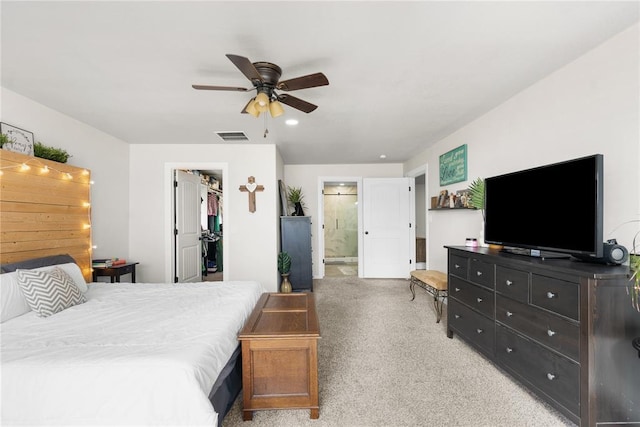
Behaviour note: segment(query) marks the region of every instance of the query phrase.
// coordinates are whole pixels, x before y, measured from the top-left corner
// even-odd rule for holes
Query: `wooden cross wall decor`
[[[238,189],[242,192],[248,192],[249,204],[249,212],[254,213],[256,210],[256,203],[255,192],[261,192],[265,189],[262,185],[257,185],[255,182],[255,177],[249,175],[248,179],[248,183],[245,185],[241,185]]]

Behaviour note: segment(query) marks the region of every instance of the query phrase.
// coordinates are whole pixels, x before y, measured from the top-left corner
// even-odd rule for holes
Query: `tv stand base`
[[[555,252],[545,251],[530,249],[514,248],[502,248],[501,252],[518,255],[538,258],[543,260],[548,259],[568,259],[572,257],[568,254],[559,253]]]

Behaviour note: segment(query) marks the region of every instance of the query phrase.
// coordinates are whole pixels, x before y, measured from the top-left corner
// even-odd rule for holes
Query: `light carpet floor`
[[[416,299],[412,302],[407,280],[367,279],[347,278],[327,278],[313,282],[322,338],[319,342],[319,387],[320,417],[316,420],[309,419],[309,410],[278,410],[256,411],[251,422],[242,422],[242,395],[238,398],[223,423],[223,427],[298,426],[488,426],[494,427],[533,426],[575,426],[571,422],[537,398],[456,337],[446,338],[446,315],[441,323],[436,324],[432,297],[416,287]]]

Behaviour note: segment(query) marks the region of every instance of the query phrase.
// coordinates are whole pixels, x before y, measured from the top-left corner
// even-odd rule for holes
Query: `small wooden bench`
[[[434,270],[415,270],[411,272],[410,289],[413,296],[411,300],[412,302],[415,298],[415,286],[418,285],[434,296],[434,306],[436,311],[437,317],[436,323],[440,322],[442,315],[444,298],[448,295],[447,275],[442,272]]]

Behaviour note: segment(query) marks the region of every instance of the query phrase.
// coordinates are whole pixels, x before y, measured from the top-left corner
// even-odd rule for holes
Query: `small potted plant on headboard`
[[[288,278],[290,273],[291,261],[290,255],[286,252],[280,252],[278,255],[278,269],[282,277],[281,288],[281,293],[288,293],[292,292],[292,286]]]

